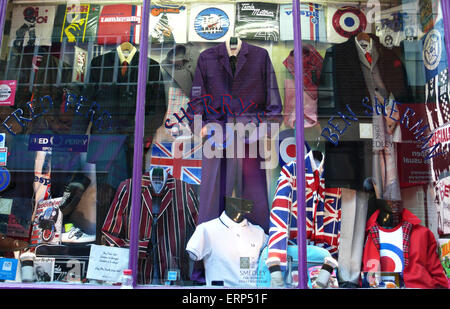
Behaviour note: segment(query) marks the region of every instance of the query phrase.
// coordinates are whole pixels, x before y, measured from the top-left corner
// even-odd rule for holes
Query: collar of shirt
[[[238,223],[234,221],[226,215],[225,211],[224,210],[219,218],[222,223],[228,228],[244,227],[248,226],[248,222],[247,219],[244,218],[241,222]]]
[[[120,63],[121,65],[125,60],[129,66],[134,56],[137,51],[136,47],[133,46],[133,47],[128,56],[125,56],[122,50],[120,44],[116,49],[117,51]]]
[[[317,171],[319,172],[319,175],[321,175],[324,169],[325,156],[322,152],[322,157],[318,165],[315,158],[313,150],[312,150],[308,152],[306,156],[308,158],[311,165],[312,172]]]
[[[372,39],[370,39],[370,41],[366,47],[363,47],[357,39],[355,36],[355,41],[357,46],[358,46],[360,51],[361,51],[365,56],[366,52],[372,53]]]

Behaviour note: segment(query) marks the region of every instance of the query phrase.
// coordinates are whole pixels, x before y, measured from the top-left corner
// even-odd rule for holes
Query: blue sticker
[[[204,39],[209,40],[216,40],[221,38],[226,35],[230,27],[230,20],[227,14],[223,10],[216,8],[212,7],[201,11],[196,17],[194,23],[194,28],[197,34]]]
[[[177,281],[178,277],[178,271],[173,271],[169,270],[168,272],[167,279],[169,281]]]
[[[2,167],[0,167],[0,192],[6,189],[9,185],[11,180],[10,173],[6,168]]]
[[[16,278],[17,268],[18,264],[18,260],[16,259],[0,258],[0,279],[5,280],[15,280]]]

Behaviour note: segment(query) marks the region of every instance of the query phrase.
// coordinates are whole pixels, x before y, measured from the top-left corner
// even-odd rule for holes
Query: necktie
[[[235,74],[236,66],[237,58],[236,56],[231,56],[230,59],[230,63],[232,71],[233,77]]]
[[[368,52],[365,53],[365,54],[367,61],[368,59],[369,64],[372,64],[372,58],[370,53]]]
[[[127,66],[128,64],[125,60],[122,64],[121,72],[122,76],[124,76],[127,70]]]

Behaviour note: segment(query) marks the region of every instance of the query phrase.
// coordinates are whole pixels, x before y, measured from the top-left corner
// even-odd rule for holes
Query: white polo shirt
[[[223,212],[220,217],[198,225],[194,233],[188,242],[186,250],[194,254],[198,260],[203,260],[205,269],[206,284],[210,286],[212,281],[223,281],[225,287],[256,287],[257,277],[257,269],[259,256],[262,249],[266,244],[268,237],[260,226],[254,225],[250,223],[245,218],[240,224],[232,220]]]

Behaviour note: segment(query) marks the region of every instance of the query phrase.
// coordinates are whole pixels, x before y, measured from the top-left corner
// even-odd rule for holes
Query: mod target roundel
[[[353,7],[344,7],[337,10],[333,16],[332,21],[333,27],[338,34],[346,38],[349,38],[365,30],[367,25],[367,20],[365,15],[362,11],[357,8]]]
[[[403,255],[403,251],[396,246],[388,243],[380,243],[381,269],[388,272],[399,272],[403,271],[404,264]]]
[[[280,140],[279,147],[279,154],[280,166],[282,166],[294,160],[296,160],[296,144],[295,131],[290,129],[280,132],[279,138]]]
[[[0,167],[0,192],[5,190],[9,185],[11,180],[10,172],[5,168],[4,167]]]

